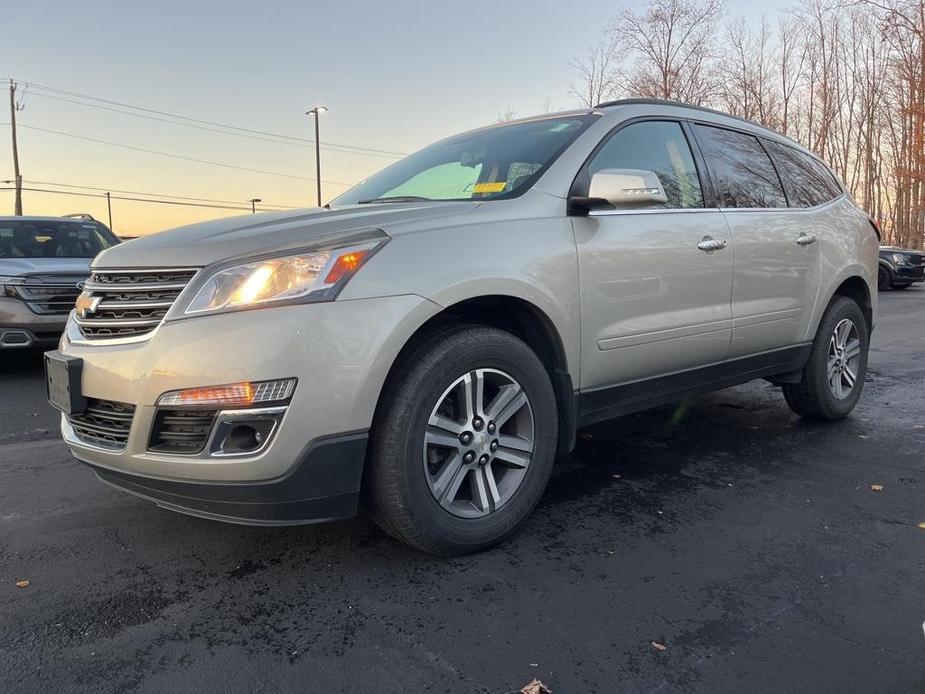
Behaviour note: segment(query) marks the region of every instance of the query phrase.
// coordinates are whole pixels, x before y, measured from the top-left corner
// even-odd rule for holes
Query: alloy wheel
[[[852,320],[847,317],[838,322],[831,336],[828,350],[827,375],[829,386],[833,395],[840,400],[848,398],[856,386],[859,370],[861,351],[861,344],[857,328]]]
[[[532,407],[524,389],[511,375],[496,369],[485,368],[470,371],[457,378],[441,395],[431,413],[424,436],[423,459],[425,475],[431,492],[441,506],[454,515],[465,518],[484,517],[498,510],[514,496],[526,476],[534,451],[534,419]]]

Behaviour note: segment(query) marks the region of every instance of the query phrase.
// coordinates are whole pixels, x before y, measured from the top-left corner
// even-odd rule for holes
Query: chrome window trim
[[[717,207],[695,208],[658,208],[636,209],[616,209],[612,210],[600,209],[590,211],[587,216],[592,217],[623,215],[679,213],[694,213],[715,212],[730,213],[743,212],[776,213],[787,212],[806,213],[820,210],[846,199],[845,193],[834,199],[813,207],[785,207],[763,208],[735,208]]]

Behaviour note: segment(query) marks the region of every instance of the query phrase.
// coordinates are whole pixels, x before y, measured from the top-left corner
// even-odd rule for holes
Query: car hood
[[[340,237],[362,229],[379,228],[391,235],[401,232],[402,228],[422,221],[466,213],[478,207],[480,203],[466,202],[451,203],[355,205],[334,209],[324,208],[233,217],[190,225],[131,240],[110,248],[97,257],[94,268],[164,267],[202,267],[216,262],[262,253],[295,249],[334,242]]]
[[[92,259],[88,258],[0,258],[0,276],[19,276],[41,274],[89,275],[90,264]]]

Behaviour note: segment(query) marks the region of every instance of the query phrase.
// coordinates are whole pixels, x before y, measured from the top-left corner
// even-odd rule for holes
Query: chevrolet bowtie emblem
[[[92,296],[84,292],[79,295],[76,301],[75,307],[77,316],[82,319],[86,319],[90,313],[91,315],[96,311],[101,300],[101,297],[96,296]]]

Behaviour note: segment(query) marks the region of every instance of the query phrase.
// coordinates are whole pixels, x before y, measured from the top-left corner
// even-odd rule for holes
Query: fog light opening
[[[222,449],[226,452],[247,452],[257,449],[261,444],[263,440],[263,435],[252,426],[247,424],[239,424],[232,427],[222,443]]]

